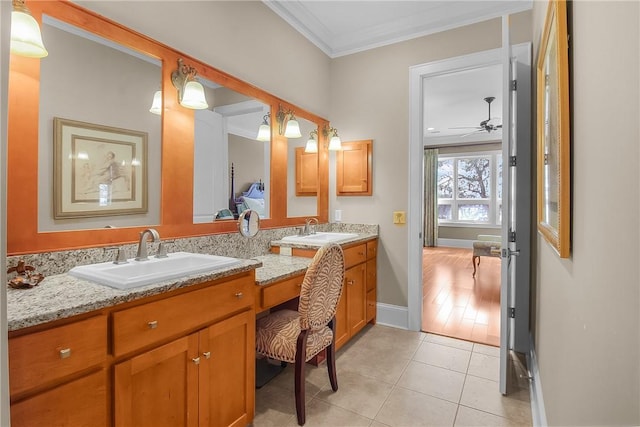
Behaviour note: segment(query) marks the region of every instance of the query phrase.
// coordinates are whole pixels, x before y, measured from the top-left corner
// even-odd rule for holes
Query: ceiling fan
[[[479,126],[469,127],[453,127],[448,129],[474,129],[476,130],[461,136],[464,137],[473,134],[481,132],[485,132],[490,133],[497,130],[502,128],[502,124],[496,124],[496,121],[500,119],[496,117],[492,118],[491,115],[491,104],[495,99],[495,97],[487,97],[483,99],[488,105],[488,119],[484,120],[480,122]]]

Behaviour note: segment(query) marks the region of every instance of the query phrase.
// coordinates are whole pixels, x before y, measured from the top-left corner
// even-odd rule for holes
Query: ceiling
[[[262,0],[267,6],[330,57],[335,58],[502,16],[531,9],[533,0],[469,0],[465,1],[449,0],[378,1],[362,0]],[[501,131],[469,133],[476,129],[450,129],[454,127],[475,127],[488,118],[488,105],[483,99],[490,96],[497,98],[491,103],[491,117],[501,124],[502,110],[502,70],[500,65],[441,75],[427,79],[424,85],[424,131],[425,143],[437,145],[443,144],[501,140]]]
[[[334,58],[411,39],[525,10],[532,9],[532,0],[468,0],[464,1],[452,0],[373,1],[367,0],[262,0],[267,6],[329,56]]]

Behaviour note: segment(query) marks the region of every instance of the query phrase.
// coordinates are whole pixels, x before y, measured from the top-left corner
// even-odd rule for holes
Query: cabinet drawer
[[[360,263],[364,262],[366,259],[366,245],[362,244],[356,246],[344,249],[345,269]]]
[[[372,259],[376,258],[377,254],[377,250],[378,242],[377,240],[373,240],[366,243],[366,247],[367,259]]]
[[[254,283],[249,276],[225,282],[205,288],[113,313],[113,348],[115,357],[121,355],[206,324],[247,307],[254,306]]]
[[[100,364],[106,359],[107,351],[107,323],[106,316],[101,315],[66,325],[10,339],[9,344],[10,388],[11,394],[18,393],[48,382],[91,367]]]
[[[301,287],[305,275],[301,275],[288,280],[282,281],[261,289],[262,299],[262,308],[269,308],[299,296]]]

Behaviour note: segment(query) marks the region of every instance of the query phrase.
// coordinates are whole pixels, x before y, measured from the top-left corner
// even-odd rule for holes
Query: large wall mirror
[[[9,70],[7,224],[7,251],[10,255],[135,242],[142,227],[155,226],[164,239],[237,231],[236,221],[214,220],[215,213],[225,208],[257,182],[263,190],[261,223],[265,228],[301,224],[306,216],[316,216],[321,223],[328,221],[328,153],[323,143],[318,146],[318,194],[300,201],[288,191],[290,174],[295,172],[295,156],[288,153],[294,146],[278,133],[278,123],[271,119],[280,108],[295,111],[304,134],[299,141],[304,145],[312,128],[328,126],[328,121],[173,49],[67,1],[33,2],[28,4],[34,17],[40,21],[50,56],[41,60],[11,56]],[[54,118],[144,134],[148,148],[146,184],[148,208],[144,213],[119,212],[107,216],[83,215],[60,219],[53,210],[55,156],[52,152]],[[194,67],[206,89],[210,107],[205,111],[190,110],[179,105],[171,77],[180,59]],[[76,175],[86,172],[87,192],[93,191],[89,170],[97,170],[117,151],[100,148],[88,153],[77,150]],[[271,141],[255,141],[258,127],[270,112]],[[159,90],[162,97],[162,107],[157,115],[149,112],[154,93]],[[222,128],[213,131],[200,123],[221,122]],[[132,154],[126,163],[120,166],[133,168],[137,160]],[[231,163],[234,168],[234,190],[231,184]],[[120,191],[125,191],[127,182],[122,180]]]

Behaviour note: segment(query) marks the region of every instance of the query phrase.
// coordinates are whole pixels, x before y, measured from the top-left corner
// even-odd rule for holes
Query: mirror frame
[[[328,120],[297,107],[267,92],[143,35],[70,2],[56,0],[45,2],[29,2],[28,6],[34,18],[41,24],[45,14],[158,59],[162,62],[162,92],[163,96],[161,169],[160,224],[153,225],[160,233],[163,239],[199,236],[211,234],[237,232],[237,223],[231,220],[193,225],[193,162],[194,112],[178,105],[176,91],[171,82],[171,74],[176,67],[179,57],[195,68],[201,76],[271,106],[271,118],[275,118],[279,108],[295,111],[296,116],[315,122],[321,129],[329,125]],[[7,171],[7,254],[13,255],[131,243],[136,242],[139,232],[148,226],[49,232],[38,232],[38,132],[40,60],[11,55],[9,70]],[[296,159],[287,159],[287,138],[278,134],[276,122],[272,119],[271,166],[268,186],[271,200],[270,218],[261,221],[261,229],[304,224],[303,217],[287,217],[287,165]],[[319,183],[317,217],[320,223],[328,222],[328,204],[329,156],[325,136],[320,134],[318,159]]]

